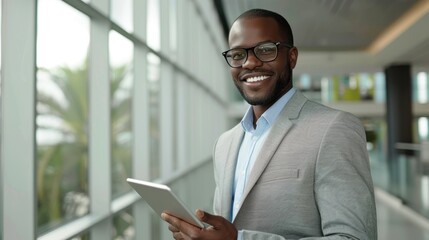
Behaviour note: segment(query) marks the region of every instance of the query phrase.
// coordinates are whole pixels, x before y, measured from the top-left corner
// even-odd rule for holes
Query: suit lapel
[[[257,158],[249,176],[249,178],[244,190],[240,207],[244,204],[243,203],[253,187],[264,171],[266,167],[269,163],[280,144],[286,135],[293,125],[291,119],[297,119],[304,104],[307,100],[298,90],[286,105],[278,117],[264,143],[262,149]]]
[[[293,125],[289,118],[274,125],[266,139],[260,152],[256,160],[249,176],[248,182],[246,184],[242,198],[240,208],[253,187],[256,183],[259,178],[264,171],[285,135]]]
[[[233,136],[230,143],[226,156],[228,156],[226,160],[226,164],[224,169],[224,173],[221,177],[222,181],[224,181],[221,196],[222,201],[221,210],[221,215],[229,219],[231,217],[231,213],[232,195],[234,178],[237,159],[239,149],[245,132],[241,129],[241,124],[234,129]]]

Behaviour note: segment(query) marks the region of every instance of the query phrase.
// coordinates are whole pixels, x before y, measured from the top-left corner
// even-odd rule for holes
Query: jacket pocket
[[[268,182],[284,180],[289,179],[293,180],[294,179],[298,179],[299,177],[299,169],[296,169],[284,168],[282,169],[272,169],[268,171],[266,171],[262,174],[257,183],[260,184],[266,183]]]

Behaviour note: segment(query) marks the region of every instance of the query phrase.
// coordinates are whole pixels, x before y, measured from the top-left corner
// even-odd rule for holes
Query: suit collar
[[[308,99],[299,91],[297,90],[288,103],[280,114],[281,114],[281,118],[297,119],[301,111],[303,106]]]

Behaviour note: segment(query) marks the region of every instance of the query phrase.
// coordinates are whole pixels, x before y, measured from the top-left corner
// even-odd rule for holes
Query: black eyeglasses
[[[228,50],[222,53],[225,59],[229,66],[233,68],[237,68],[242,66],[247,60],[248,56],[248,51],[252,49],[255,54],[256,58],[263,62],[268,62],[273,61],[277,58],[278,52],[278,46],[283,45],[289,48],[293,47],[291,45],[279,42],[274,43],[269,41],[268,43],[264,43],[248,48],[237,48]]]

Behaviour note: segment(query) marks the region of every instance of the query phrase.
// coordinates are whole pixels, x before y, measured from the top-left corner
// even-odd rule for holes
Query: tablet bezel
[[[144,181],[132,178],[127,178],[127,181],[130,185],[150,206],[156,213],[160,216],[163,211],[177,217],[197,227],[204,228],[204,224],[192,213],[172,191],[168,186],[162,184]]]

